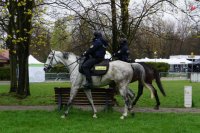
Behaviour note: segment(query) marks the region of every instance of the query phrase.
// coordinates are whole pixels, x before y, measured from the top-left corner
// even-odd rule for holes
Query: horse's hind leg
[[[135,99],[132,104],[132,106],[136,105],[136,104],[140,97],[143,93],[143,89],[144,87],[141,82],[138,82],[138,90],[137,95]]]
[[[129,102],[128,109],[131,110],[133,106],[134,105],[132,105],[134,100],[135,94],[130,88],[127,88],[127,95]]]
[[[148,84],[152,89],[152,91],[156,100],[156,104],[154,108],[154,109],[158,110],[160,105],[159,97],[158,96],[157,91],[153,86],[152,84]]]
[[[84,91],[92,107],[93,111],[93,118],[97,118],[97,114],[96,116],[97,111],[94,105],[94,103],[92,97],[91,90],[89,89],[84,89]]]
[[[124,119],[124,117],[127,117],[128,113],[128,107],[129,101],[127,95],[128,95],[126,87],[123,87],[122,89],[121,87],[119,91],[125,102],[124,111],[121,117],[119,118]]]
[[[74,98],[76,95],[78,91],[78,88],[71,88],[70,93],[70,97],[68,101],[66,106],[66,110],[62,116],[60,117],[62,118],[64,118],[68,115],[69,111],[70,107],[71,108],[73,100],[74,100]]]
[[[128,94],[127,94],[129,99],[132,100],[134,99],[135,95],[135,93],[129,88],[127,88],[127,90]]]

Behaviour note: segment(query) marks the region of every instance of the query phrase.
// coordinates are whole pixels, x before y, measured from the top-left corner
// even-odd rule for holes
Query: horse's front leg
[[[69,111],[70,107],[71,109],[72,103],[78,91],[78,88],[72,87],[70,91],[70,97],[68,101],[66,106],[66,110],[62,116],[60,117],[62,118],[64,118],[68,115]]]
[[[129,101],[127,95],[127,91],[126,87],[122,87],[124,88],[120,88],[120,90],[119,90],[121,95],[123,98],[125,103],[124,110],[124,111],[121,117],[119,118],[122,119],[123,119],[128,116],[128,107]]]
[[[93,99],[92,96],[91,89],[84,89],[84,91],[92,107],[93,111],[93,118],[97,118],[97,114],[96,116],[97,111],[94,105]]]

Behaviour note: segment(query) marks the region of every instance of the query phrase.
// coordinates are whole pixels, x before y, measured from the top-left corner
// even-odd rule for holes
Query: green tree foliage
[[[46,28],[42,25],[40,25],[35,28],[33,28],[32,34],[32,38],[30,48],[30,54],[34,56],[36,58],[42,62],[45,62],[46,60],[47,55],[48,55],[51,48],[50,47],[50,33],[47,28]]]
[[[3,6],[3,13],[5,19],[2,22],[2,26],[5,32],[7,33],[6,44],[9,49],[10,59],[11,84],[10,92],[15,92],[21,96],[25,97],[29,95],[30,95],[29,85],[28,68],[28,64],[29,48],[31,35],[32,23],[32,16],[33,12],[34,0],[20,0],[16,1],[10,0],[4,0],[6,1],[1,1],[0,5]]]
[[[74,28],[74,32],[72,36],[73,40],[72,45],[73,43],[72,51],[78,54],[81,54],[86,51],[91,44],[91,41],[93,36],[93,32],[95,32],[89,28],[90,27],[88,22],[87,24],[87,21],[83,20],[82,20],[81,20],[79,25]]]
[[[50,41],[51,35],[49,26],[52,24],[50,20],[45,20],[44,17],[48,6],[44,5],[43,0],[36,0],[35,2],[35,6],[33,10],[34,12],[32,22],[31,40],[30,50],[30,54],[32,55],[39,60],[43,62],[47,61],[46,60],[47,55],[49,54],[50,48]]]
[[[62,19],[58,19],[55,23],[52,34],[51,41],[51,48],[58,50],[65,50],[70,49],[70,35],[68,31],[67,30],[68,26],[67,28],[67,22],[65,18],[60,18]]]
[[[129,12],[128,8],[130,0],[120,0],[121,12],[121,23],[122,27],[121,30],[123,36],[126,37],[127,37],[128,33],[128,30],[129,26],[128,28],[129,22]]]

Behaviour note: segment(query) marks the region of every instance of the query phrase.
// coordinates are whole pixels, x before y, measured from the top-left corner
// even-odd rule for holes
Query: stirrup
[[[83,85],[84,89],[90,89],[94,87],[92,86],[94,85],[90,84],[87,83]]]

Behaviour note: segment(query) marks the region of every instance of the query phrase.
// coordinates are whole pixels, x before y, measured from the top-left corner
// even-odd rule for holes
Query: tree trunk
[[[32,13],[33,3],[35,1],[30,0],[26,0],[26,5],[19,6],[17,12],[17,28],[18,28],[20,32],[19,31],[16,35],[18,39],[21,38],[22,38],[18,44],[18,48],[17,50],[19,67],[19,71],[18,86],[17,94],[18,94],[25,97],[30,95],[29,81],[28,64],[29,48],[31,35],[28,33],[30,31],[32,27],[31,26]],[[30,13],[27,13],[28,12]]]
[[[10,82],[11,80],[10,85],[10,94],[12,92],[16,92],[17,90],[17,59],[15,54],[14,56],[14,54],[10,52],[10,73],[11,77]]]
[[[117,48],[117,41],[118,35],[117,26],[116,13],[116,9],[115,0],[111,0],[111,4],[112,16],[112,36],[113,34],[112,41],[112,51],[113,53],[116,52]]]
[[[14,17],[16,9],[15,10],[16,6],[16,2],[12,2],[12,4],[9,4],[8,7],[9,15],[10,13],[8,24],[6,30],[7,28],[7,33],[9,37],[6,41],[6,44],[9,49],[10,66],[10,91],[8,92],[16,92],[17,90],[17,57],[15,51],[16,51],[15,47],[15,43],[14,45],[12,41],[14,38],[13,39],[14,35],[14,32],[12,31],[16,30],[15,27],[15,19]]]
[[[20,53],[18,54],[19,64],[19,74],[18,83],[18,87],[17,94],[22,95],[20,96],[25,96],[25,97],[30,95],[29,83],[28,70],[28,56],[24,53],[26,53],[24,48],[20,47],[19,48],[20,49],[19,51]]]
[[[129,17],[128,8],[130,0],[120,0],[121,10],[121,22],[122,26],[121,29],[122,35],[120,36],[125,37],[127,38],[128,33],[128,29]]]

